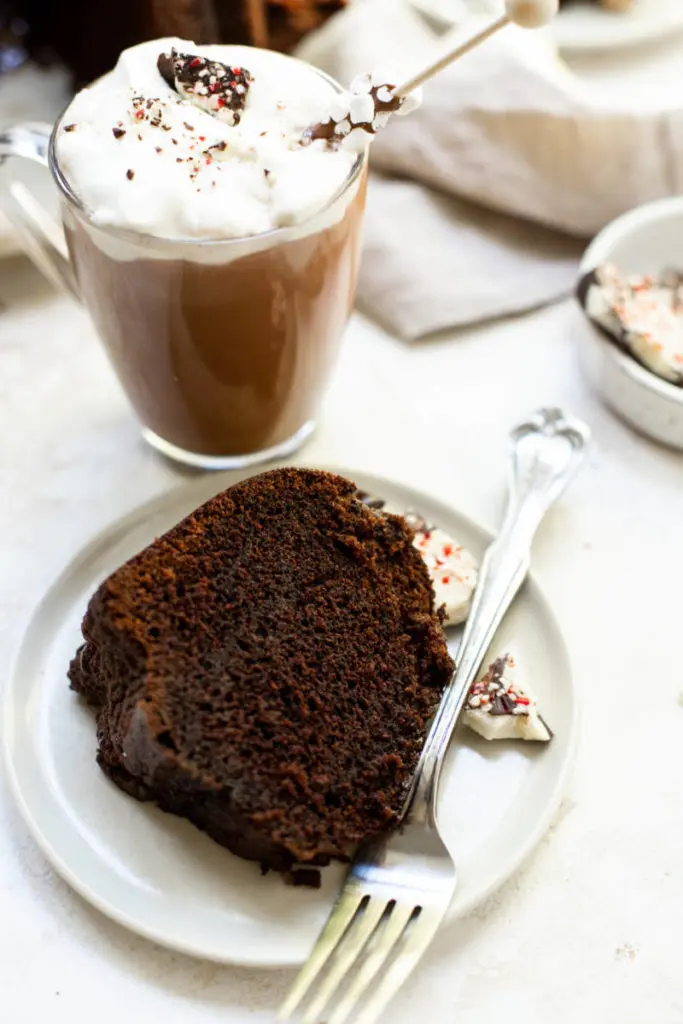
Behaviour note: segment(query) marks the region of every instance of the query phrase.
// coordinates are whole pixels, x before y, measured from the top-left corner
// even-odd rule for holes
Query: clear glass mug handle
[[[3,211],[16,233],[26,254],[52,283],[78,297],[78,291],[61,226],[44,208],[20,180],[16,179],[9,183],[8,189],[12,202],[3,206]],[[19,157],[39,164],[49,170],[49,146],[53,127],[46,123],[27,123],[0,130],[0,167],[11,157]]]

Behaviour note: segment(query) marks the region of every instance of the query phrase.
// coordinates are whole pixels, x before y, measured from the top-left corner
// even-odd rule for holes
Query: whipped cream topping
[[[683,384],[683,275],[675,271],[665,271],[657,276],[624,276],[615,266],[607,265],[595,270],[584,279],[578,292],[588,317],[630,352],[650,370],[667,381]]]
[[[463,723],[486,740],[500,740],[517,739],[526,741],[549,742],[552,738],[552,733],[538,711],[536,699],[527,687],[522,688],[516,680],[517,663],[511,654],[505,654],[491,663],[484,675],[473,684],[464,706],[462,717]]]
[[[58,161],[66,178],[96,224],[124,228],[159,237],[209,239],[245,237],[303,222],[327,205],[343,187],[357,159],[355,153],[329,147],[324,141],[301,145],[305,130],[325,116],[338,93],[334,86],[303,63],[274,52],[239,46],[197,46],[191,41],[169,38],[144,43],[123,52],[114,70],[76,95],[63,117],[56,143]],[[188,65],[196,58],[206,67],[215,61],[233,71],[232,75],[214,75],[220,87],[203,97]],[[164,76],[157,65],[161,54],[172,56]]]

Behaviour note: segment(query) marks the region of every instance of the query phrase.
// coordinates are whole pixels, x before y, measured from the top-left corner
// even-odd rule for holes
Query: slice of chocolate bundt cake
[[[84,643],[70,667],[71,686],[98,708],[99,764],[117,785],[139,799],[156,801],[163,809],[185,817],[235,853],[282,872],[349,857],[358,842],[395,824],[433,712],[452,667],[434,605],[428,573],[402,518],[376,515],[354,496],[355,484],[319,470],[281,469],[247,480],[216,496],[109,577],[91,599],[83,624]],[[318,872],[307,870],[291,878],[315,884]]]

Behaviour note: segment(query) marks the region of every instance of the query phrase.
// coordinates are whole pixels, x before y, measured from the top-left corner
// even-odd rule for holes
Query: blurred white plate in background
[[[646,44],[668,38],[671,33],[683,32],[683,2],[679,0],[636,0],[632,10],[624,12],[611,12],[600,8],[586,0],[581,0],[561,12],[554,25],[553,31],[561,51],[572,52],[607,51]]]
[[[635,0],[632,10],[625,12],[612,12],[599,8],[593,0],[577,0],[560,12],[551,29],[559,48],[565,52],[591,52],[610,51],[649,43],[669,37],[674,32],[683,32],[683,0]],[[410,0],[413,6],[441,28],[448,28],[460,23],[468,10],[476,14],[484,12],[501,13],[504,5],[502,0],[443,0]]]

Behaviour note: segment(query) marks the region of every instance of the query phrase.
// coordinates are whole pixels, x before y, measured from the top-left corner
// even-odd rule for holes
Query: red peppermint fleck
[[[446,559],[451,556],[453,552],[453,547],[450,543],[443,546],[443,555]]]
[[[442,579],[441,581],[443,585],[448,585],[450,582],[451,578],[449,575],[445,575]]]
[[[198,67],[200,66],[202,62],[201,58],[197,57],[196,57],[191,61],[189,66],[193,68]]]
[[[202,135],[198,136],[199,140],[203,142],[204,141],[206,141],[206,137]]]
[[[144,119],[145,115],[143,110],[140,109],[136,110],[134,115],[135,119],[140,120]]]

